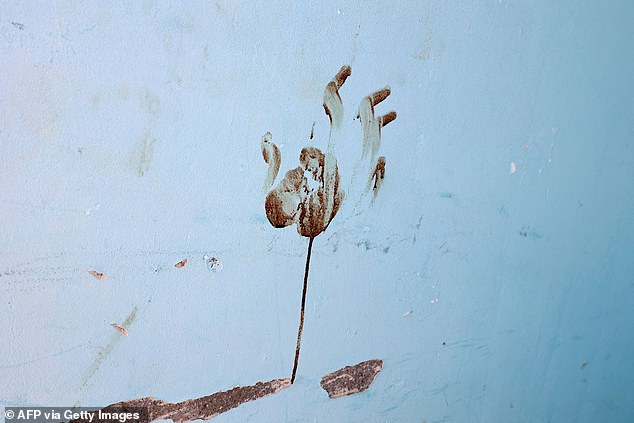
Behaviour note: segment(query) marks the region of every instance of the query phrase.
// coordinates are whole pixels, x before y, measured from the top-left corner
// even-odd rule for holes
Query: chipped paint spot
[[[376,376],[381,371],[383,364],[383,360],[375,359],[362,362],[353,366],[347,366],[341,369],[326,375],[321,379],[321,386],[328,394],[329,398],[333,399],[358,393],[364,391],[370,387]]]
[[[128,330],[124,327],[118,324],[114,323],[112,323],[111,326],[117,329],[122,335],[126,335],[127,336],[129,334]]]
[[[94,277],[100,280],[104,280],[106,277],[107,276],[103,273],[98,272],[93,270],[91,270],[87,272]]]
[[[189,258],[186,258],[182,260],[174,265],[177,268],[182,268],[186,266],[189,260],[187,259]]]

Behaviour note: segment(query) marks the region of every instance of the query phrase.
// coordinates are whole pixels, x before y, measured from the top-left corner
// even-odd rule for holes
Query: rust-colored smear
[[[184,401],[177,403],[171,403],[149,397],[122,402],[110,405],[102,409],[103,413],[113,410],[147,408],[148,412],[148,422],[156,420],[171,420],[175,422],[187,422],[195,420],[209,420],[242,404],[276,393],[291,385],[289,378],[277,379],[267,382],[259,382],[251,386],[237,387],[227,391],[218,392],[208,396]],[[106,423],[95,419],[91,421],[78,419],[68,423]]]
[[[371,179],[371,183],[373,180],[373,191],[375,196],[376,196],[381,186],[385,176],[385,166],[386,162],[384,156],[380,156],[377,160],[373,174]]]
[[[343,106],[341,98],[339,94],[339,89],[342,87],[346,80],[351,74],[351,70],[350,66],[344,65],[330,82],[326,86],[324,93],[324,98],[323,105],[325,112],[329,118],[333,128],[338,128],[343,118]]]
[[[382,116],[375,117],[374,106],[386,99],[392,93],[388,86],[365,97],[361,102],[359,109],[358,116],[361,122],[363,134],[362,159],[369,155],[371,160],[375,158],[380,147],[381,139],[381,128],[385,126],[396,119],[397,115],[393,110]]]
[[[269,165],[268,170],[264,185],[265,189],[269,189],[273,184],[278,174],[281,162],[281,154],[278,147],[272,142],[272,136],[270,132],[268,132],[262,137],[261,144],[261,148],[263,159]]]
[[[382,369],[383,361],[379,359],[375,359],[362,362],[353,366],[347,366],[341,369],[326,375],[321,379],[321,387],[328,393],[329,398],[333,399],[358,393],[368,389],[371,384],[378,373]]]
[[[384,100],[391,94],[391,88],[386,86],[382,89],[370,95],[371,102],[372,106],[375,106]]]
[[[110,325],[117,329],[122,335],[126,335],[126,337],[129,333],[128,330],[124,327],[118,324],[114,323]]]
[[[396,119],[397,115],[396,111],[391,111],[386,114],[380,117],[379,122],[380,120],[380,126],[383,127],[385,126]]]
[[[346,80],[351,74],[351,67],[347,65],[343,65],[333,79],[339,89],[344,84]]]
[[[283,179],[268,193],[264,204],[267,217],[273,227],[282,228],[295,224],[300,235],[309,238],[308,250],[306,258],[299,325],[291,383],[295,380],[300,352],[302,332],[304,323],[307,285],[312,247],[316,237],[325,231],[338,212],[345,198],[344,192],[341,187],[337,161],[333,153],[335,149],[335,141],[341,134],[338,129],[343,119],[343,105],[339,91],[351,73],[351,66],[344,65],[326,86],[324,92],[323,107],[330,121],[330,133],[325,155],[318,147],[304,147],[299,157],[300,166],[287,172]],[[375,117],[374,106],[385,100],[391,93],[391,89],[386,87],[364,97],[359,108],[358,117],[363,127],[363,148],[360,163],[365,173],[370,166],[369,172],[363,181],[368,181],[366,191],[372,186],[375,198],[385,176],[385,157],[380,157],[375,161],[380,145],[382,127],[397,119],[396,112],[390,112],[382,116]],[[345,393],[335,392],[339,385],[335,384],[333,397],[352,394],[367,388],[381,367],[382,362],[374,360],[374,366],[363,367],[363,362],[350,370],[374,372],[364,388],[360,386],[366,381],[361,377],[359,384],[340,390]],[[263,148],[263,156],[267,164],[271,162],[272,152]],[[325,390],[332,382],[327,375],[321,383]],[[310,140],[314,139],[314,122],[310,134]],[[356,165],[352,178],[355,180],[357,174]]]
[[[189,261],[188,258],[186,258],[181,261],[175,264],[174,266],[179,269],[182,268],[187,265],[188,261]]]
[[[315,237],[325,230],[338,211],[345,195],[339,188],[339,177],[336,160],[333,155],[325,155],[316,147],[306,147],[301,152],[299,159],[301,166],[287,172],[285,176],[280,182],[267,196],[265,203],[265,209],[269,222],[276,228],[289,226],[296,222],[299,235],[307,237]]]
[[[106,277],[107,276],[103,273],[102,273],[92,270],[91,269],[88,273],[94,277],[100,280],[104,280]]]
[[[279,228],[290,226],[294,221],[296,217],[298,208],[302,200],[299,193],[301,188],[304,184],[304,177],[302,167],[298,167],[288,171],[285,176],[271,192],[267,196],[265,202],[265,208],[268,220],[274,227]]]

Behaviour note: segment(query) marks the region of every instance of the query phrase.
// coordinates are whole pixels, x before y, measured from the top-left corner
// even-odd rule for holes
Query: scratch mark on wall
[[[61,356],[65,354],[76,350],[87,345],[89,345],[87,343],[79,344],[69,348],[50,354],[44,355],[28,360],[16,363],[4,365],[0,366],[0,369],[5,369],[22,367],[22,366],[34,363],[40,361]]]

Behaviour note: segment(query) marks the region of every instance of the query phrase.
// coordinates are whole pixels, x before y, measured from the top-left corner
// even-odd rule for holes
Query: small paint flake
[[[111,326],[117,329],[122,335],[126,335],[127,336],[129,334],[128,330],[124,327],[118,324],[114,323],[112,323]]]
[[[510,164],[510,174],[515,174],[517,171],[517,167],[516,163],[512,161]]]
[[[100,204],[96,204],[96,205],[85,210],[84,214],[87,216],[91,215],[93,211],[98,211],[101,207],[101,205]]]
[[[92,270],[91,269],[88,273],[94,277],[100,280],[104,280],[106,276],[104,273],[102,273]]]
[[[186,258],[181,261],[175,264],[175,267],[178,268],[183,268],[188,262],[188,258]]]

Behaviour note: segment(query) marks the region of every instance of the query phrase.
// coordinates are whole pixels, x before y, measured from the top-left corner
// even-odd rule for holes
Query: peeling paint
[[[181,423],[197,420],[208,420],[248,402],[253,401],[274,394],[291,385],[290,379],[285,379],[275,379],[268,382],[259,382],[254,385],[234,388],[230,390],[218,392],[208,396],[187,400],[177,403],[171,403],[149,397],[132,400],[113,404],[102,409],[101,412],[111,412],[115,409],[128,408],[148,408],[148,422],[156,420],[170,420]],[[69,423],[97,423],[100,421],[75,419]]]
[[[328,393],[329,398],[333,399],[358,393],[364,391],[370,387],[376,376],[381,371],[384,361],[377,359],[362,362],[352,366],[347,366],[341,369],[323,376],[320,383],[322,388]]]

